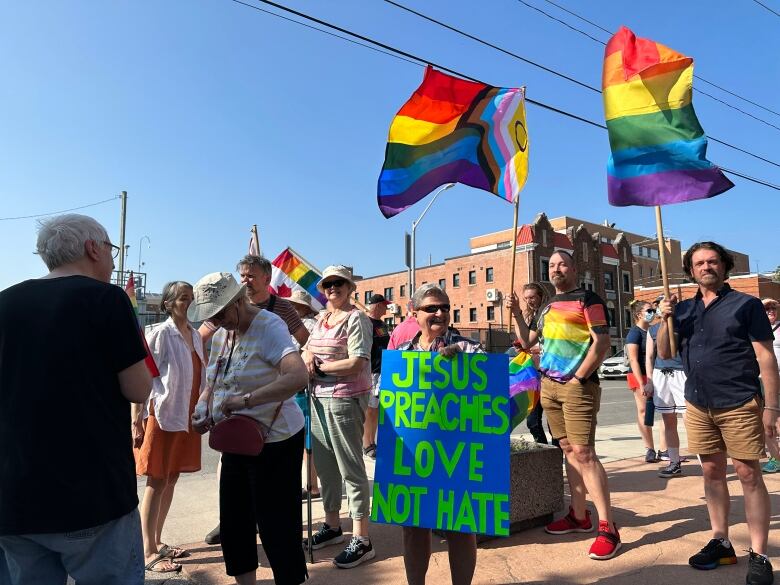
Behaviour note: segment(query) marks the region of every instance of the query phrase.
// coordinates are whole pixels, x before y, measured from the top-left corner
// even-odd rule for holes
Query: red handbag
[[[256,456],[260,454],[264,446],[267,437],[280,412],[283,402],[280,402],[266,433],[263,432],[263,425],[255,419],[246,415],[234,414],[227,417],[212,427],[209,436],[209,447],[223,453],[251,456]],[[233,336],[232,343],[223,376],[230,364],[235,343],[235,336]],[[217,371],[215,375],[215,386],[223,364],[223,357],[219,356],[217,363]]]

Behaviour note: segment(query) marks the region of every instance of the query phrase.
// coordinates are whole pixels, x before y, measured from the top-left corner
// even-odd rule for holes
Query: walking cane
[[[306,390],[306,398],[308,407],[305,418],[305,450],[307,454],[306,482],[307,498],[307,511],[308,535],[307,544],[309,560],[310,565],[314,563],[313,554],[312,529],[312,496],[311,473],[311,460],[312,456],[311,441],[311,430],[312,400],[311,395],[312,385],[309,381]]]

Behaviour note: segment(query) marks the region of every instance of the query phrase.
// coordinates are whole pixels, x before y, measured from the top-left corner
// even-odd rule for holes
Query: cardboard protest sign
[[[507,356],[498,354],[459,354],[450,360],[436,353],[411,351],[383,351],[379,409],[378,444],[371,519],[376,522],[463,532],[496,535],[509,535],[509,453],[510,415]]]

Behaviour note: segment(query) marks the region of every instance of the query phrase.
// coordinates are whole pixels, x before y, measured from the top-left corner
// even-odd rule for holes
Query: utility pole
[[[119,264],[118,271],[119,269],[118,286],[124,286],[124,272],[125,250],[125,239],[126,217],[127,195],[127,191],[122,191],[120,196],[121,202],[120,234],[119,246],[120,250],[119,259]]]

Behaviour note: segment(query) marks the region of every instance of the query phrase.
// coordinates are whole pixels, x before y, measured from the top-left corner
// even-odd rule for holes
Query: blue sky
[[[137,268],[140,240],[148,235],[142,251],[151,291],[172,279],[194,280],[211,271],[230,270],[246,251],[251,224],[258,223],[263,252],[272,259],[289,244],[321,268],[334,263],[353,265],[357,274],[370,275],[403,269],[403,236],[426,202],[386,221],[376,206],[375,192],[391,118],[422,80],[423,68],[250,9],[228,0],[167,0],[39,2],[6,3],[0,11],[0,50],[5,57],[0,95],[0,218],[43,213],[98,202],[128,190],[128,265]],[[780,77],[780,19],[749,0],[639,3],[559,0],[562,5],[613,31],[622,25],[695,58],[697,74],[780,112]],[[421,20],[379,0],[302,1],[286,0],[285,4],[498,86],[527,86],[527,96],[602,123],[601,96]],[[606,132],[528,105],[531,171],[521,198],[521,223],[543,210],[551,217],[567,214],[597,222],[607,219],[632,232],[654,233],[652,208],[612,208],[607,203],[605,165],[609,150]],[[403,0],[411,7],[592,85],[599,86],[603,47],[513,0]],[[751,268],[766,271],[780,264],[775,237],[777,192],[733,177],[736,187],[718,198],[664,208],[665,233],[688,243],[710,238],[751,255]],[[511,227],[512,207],[487,193],[459,185],[442,195],[416,231],[419,263],[468,252],[468,237]],[[771,159],[778,159],[780,133],[698,94],[694,104],[706,133]],[[34,254],[35,220],[0,221],[0,289],[46,272]],[[717,164],[780,184],[780,169],[711,142],[708,157]],[[119,240],[119,200],[82,211],[97,218]],[[697,86],[780,126],[780,118],[697,82]],[[608,35],[578,21],[541,0],[528,1],[606,41]]]

